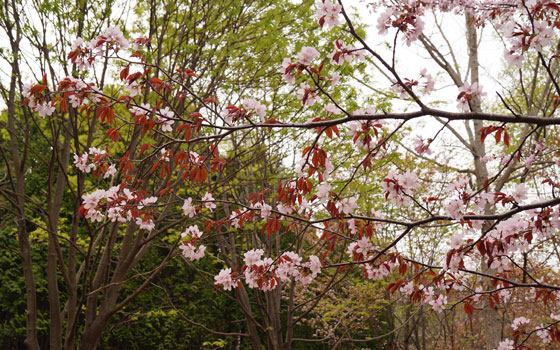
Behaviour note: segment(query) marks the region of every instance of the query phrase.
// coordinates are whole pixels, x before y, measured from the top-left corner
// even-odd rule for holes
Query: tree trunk
[[[26,226],[25,207],[24,175],[25,169],[25,159],[20,158],[18,146],[17,133],[15,124],[16,120],[16,97],[17,79],[20,75],[19,65],[17,57],[20,53],[21,30],[18,12],[13,1],[11,7],[14,19],[13,23],[7,18],[4,19],[4,24],[6,28],[6,33],[9,38],[12,51],[13,60],[11,66],[11,72],[10,85],[7,102],[8,118],[7,128],[10,136],[10,152],[12,159],[11,165],[6,160],[6,164],[11,180],[12,187],[15,194],[14,199],[17,216],[17,222],[18,242],[26,291],[26,338],[24,342],[27,349],[32,350],[38,350],[39,346],[37,336],[37,311],[36,290],[32,267],[31,249]],[[4,6],[5,13],[9,12],[9,3],[5,1]]]
[[[248,296],[246,291],[244,287],[240,287],[235,290],[235,294],[239,304],[242,308],[245,314],[247,328],[249,335],[250,340],[254,350],[261,350],[262,347],[259,335],[255,324],[252,318],[250,304]]]
[[[483,126],[482,121],[478,120],[473,122],[473,130],[472,135],[475,136],[471,139],[475,166],[475,172],[478,188],[482,187],[488,178],[488,172],[486,166],[481,160],[486,154],[484,145],[481,141],[479,135],[479,131]],[[468,53],[469,57],[469,66],[471,78],[471,84],[475,83],[479,83],[478,45],[476,28],[473,24],[474,18],[467,12],[465,16],[466,20]],[[498,347],[500,340],[500,326],[498,310],[487,304],[484,310],[483,315],[485,327],[484,336],[487,350],[492,350]],[[471,108],[473,112],[482,112],[481,103],[479,97],[474,97],[471,101]],[[481,263],[482,272],[487,273],[493,273],[486,268],[486,264],[483,260]],[[488,228],[489,224],[487,223],[482,227],[483,232]],[[486,214],[491,214],[489,207],[487,206]]]

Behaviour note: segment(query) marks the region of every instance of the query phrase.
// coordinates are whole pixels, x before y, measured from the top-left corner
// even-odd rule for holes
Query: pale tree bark
[[[479,130],[484,126],[482,120],[476,120],[472,122],[472,127],[466,122],[465,127],[470,130],[469,135],[474,159],[475,173],[477,184],[477,188],[482,188],[488,179],[488,169],[482,159],[486,154],[486,149],[479,135]],[[483,312],[484,326],[484,337],[487,350],[492,350],[497,348],[501,339],[501,318],[495,303],[492,307],[487,298]],[[479,68],[478,45],[476,26],[474,26],[474,19],[467,11],[466,15],[465,13],[468,55],[468,68],[470,71],[470,84],[479,83]],[[470,107],[473,112],[482,112],[480,97],[476,96],[470,102]],[[489,269],[484,258],[481,262],[482,272],[493,274],[496,272]],[[492,224],[486,221],[482,228],[482,232],[487,231]],[[493,214],[493,210],[487,205],[485,209],[485,214]],[[486,288],[492,288],[492,281],[486,281]]]

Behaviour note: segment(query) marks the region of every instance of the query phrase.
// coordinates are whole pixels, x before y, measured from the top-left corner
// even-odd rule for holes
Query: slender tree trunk
[[[409,320],[410,316],[410,307],[409,303],[405,303],[405,314],[404,319],[406,323],[404,328],[403,331],[403,339],[404,349],[408,349],[409,345],[409,340],[411,332],[410,329],[410,324]]]
[[[249,338],[252,344],[253,350],[261,350],[262,347],[258,331],[254,322],[252,318],[250,304],[248,296],[246,291],[243,286],[236,289],[235,293],[237,298],[238,302],[243,309],[245,314],[247,329],[249,334]]]
[[[68,166],[70,142],[71,137],[70,130],[71,124],[68,119],[68,126],[64,134],[64,141],[59,150],[54,148],[50,167],[49,178],[48,224],[47,224],[49,232],[47,266],[48,293],[50,316],[50,349],[54,350],[58,350],[62,349],[62,318],[60,304],[60,298],[58,286],[57,265],[57,259],[63,276],[67,279],[68,277],[60,247],[58,239],[58,227],[60,212],[63,202],[63,197],[66,186],[66,170]],[[54,144],[58,145],[57,139]],[[53,181],[56,175],[56,182]],[[54,191],[51,190],[54,185]],[[68,280],[66,284],[69,285]]]
[[[99,315],[95,320],[89,327],[85,329],[81,339],[80,346],[80,350],[95,350],[101,338],[102,333],[110,318],[110,315]]]
[[[24,342],[27,349],[32,350],[38,350],[39,346],[37,336],[37,311],[36,290],[32,266],[31,249],[26,226],[24,179],[25,167],[25,158],[20,158],[16,127],[16,93],[18,78],[20,75],[18,57],[20,53],[21,30],[18,12],[14,1],[10,2],[7,1],[3,3],[4,13],[10,13],[10,8],[14,18],[13,22],[8,18],[4,18],[4,22],[6,33],[9,38],[12,51],[13,60],[11,66],[11,72],[10,85],[7,102],[8,118],[7,128],[10,136],[10,153],[12,160],[12,164],[5,163],[8,169],[14,172],[9,174],[11,178],[12,189],[15,194],[14,199],[17,216],[17,227],[19,251],[22,263],[22,267],[26,291],[26,338]],[[22,132],[28,132],[27,129]]]
[[[424,308],[423,306],[419,307],[421,308],[420,314],[422,318],[422,324],[421,322],[422,330],[422,350],[426,350],[426,315],[424,312]]]
[[[294,329],[293,316],[294,299],[295,289],[295,282],[291,280],[290,287],[288,305],[287,319],[286,324],[286,334],[285,339],[282,350],[288,350],[291,348],[291,344],[293,336],[293,327]]]
[[[24,186],[23,181],[24,177],[23,173],[24,167],[21,163],[17,148],[17,144],[14,117],[15,110],[14,103],[8,103],[8,128],[11,140],[11,153],[14,165],[13,168],[15,177],[12,182],[14,187],[17,216],[17,226],[19,250],[24,278],[26,291],[26,333],[25,346],[31,350],[39,349],[37,337],[37,311],[36,290],[33,273],[33,267],[31,255],[31,249],[26,226],[24,191]]]
[[[473,121],[473,133],[474,137],[471,139],[475,165],[475,172],[478,188],[482,187],[488,178],[488,171],[485,164],[482,161],[482,157],[486,155],[485,148],[479,137],[479,131],[483,126],[483,121]],[[484,308],[483,315],[485,327],[484,336],[487,350],[492,350],[498,347],[500,340],[500,326],[498,309],[487,304]],[[467,42],[469,59],[469,65],[471,80],[471,84],[475,83],[479,83],[479,76],[478,45],[476,28],[473,24],[474,20],[470,14],[466,13]],[[471,109],[475,112],[482,112],[481,103],[480,98],[476,97],[471,100]],[[485,262],[481,260],[481,267],[484,273],[492,273],[487,267]],[[485,223],[482,229],[484,231],[489,228],[489,223]],[[489,206],[487,207],[487,214],[491,214]]]

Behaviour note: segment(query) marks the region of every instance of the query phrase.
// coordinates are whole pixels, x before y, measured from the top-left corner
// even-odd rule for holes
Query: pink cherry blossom
[[[316,15],[319,20],[321,26],[325,25],[329,28],[332,28],[336,26],[340,26],[339,16],[341,9],[341,5],[336,3],[331,2],[331,0],[317,0],[316,5],[317,6]]]
[[[482,287],[478,286],[477,288],[476,286],[475,293],[476,293],[473,297],[473,301],[476,302],[478,302],[479,301],[483,291]]]
[[[115,175],[117,171],[115,164],[111,164],[107,169],[104,174],[103,178],[107,178],[111,177]]]
[[[313,255],[309,256],[309,267],[311,271],[313,276],[311,277],[315,278],[321,271],[322,265],[320,260],[317,256]]]
[[[129,41],[125,39],[121,30],[117,27],[108,27],[105,32],[105,36],[110,40],[112,41],[121,48],[123,49],[127,49],[129,45]]]
[[[198,246],[198,248],[193,245],[189,243],[188,243],[178,246],[181,250],[184,257],[192,261],[196,261],[201,259],[203,258],[205,254],[206,246],[202,245]]]
[[[264,250],[260,249],[253,249],[244,253],[244,261],[247,266],[251,266],[256,264],[257,262],[261,260],[262,255],[264,254]]]
[[[357,201],[357,197],[353,196],[355,197],[346,198],[340,201],[340,207],[339,209],[342,213],[347,214],[351,214],[354,210],[358,208]]]
[[[220,286],[225,290],[229,291],[237,287],[237,282],[233,280],[231,268],[227,268],[221,270],[218,275],[214,277],[215,282],[215,285]]]
[[[348,254],[356,260],[365,258],[373,248],[373,246],[367,237],[362,237],[361,239],[355,242],[350,243],[350,244],[347,249]]]
[[[82,199],[83,201],[84,208],[88,210],[97,208],[98,205],[101,199],[105,198],[105,191],[101,189],[99,189],[92,192],[93,193],[83,195]]]
[[[331,186],[326,182],[324,182],[320,184],[316,194],[320,203],[326,203],[328,200],[329,193],[331,189]]]
[[[211,211],[212,211],[217,207],[215,203],[214,204],[214,199],[211,193],[210,192],[206,192],[205,196],[200,200],[203,202],[204,202],[204,206],[210,210]]]
[[[552,338],[549,331],[545,329],[539,329],[537,332],[537,334],[541,340],[544,344],[549,344],[552,340]],[[541,327],[538,328],[542,328],[542,325]]]
[[[459,199],[453,199],[448,203],[446,207],[446,211],[447,215],[451,217],[452,219],[457,220],[461,219],[463,216],[462,212],[463,208],[463,201]]]
[[[298,55],[298,63],[306,66],[310,65],[313,60],[314,59],[319,56],[319,52],[314,48],[312,47],[303,47]]]
[[[169,109],[169,107],[165,107],[164,109],[159,109],[158,121],[161,125],[161,130],[165,132],[172,132],[172,125],[173,125],[175,121],[173,119],[169,119],[174,117],[174,112]]]
[[[400,206],[409,204],[411,200],[410,197],[414,194],[414,190],[420,186],[416,175],[410,172],[405,172],[407,173],[397,175],[390,171],[386,178],[382,181],[381,186],[385,193],[386,198],[390,200],[392,203]]]
[[[517,203],[520,203],[527,198],[528,187],[525,184],[521,183],[515,186],[514,191],[512,194],[513,197]]]
[[[185,215],[191,218],[195,216],[196,214],[196,209],[192,204],[192,198],[189,198],[185,200],[183,204],[182,209]]]
[[[202,234],[197,225],[190,225],[181,235],[181,237],[186,237],[190,239],[199,239]]]
[[[169,162],[170,158],[169,157],[171,156],[171,152],[168,150],[164,148],[163,147],[160,151],[161,155],[160,160],[160,162]]]
[[[288,282],[293,278],[297,279],[302,275],[298,267],[302,259],[299,255],[293,252],[285,252],[280,258],[277,265],[276,274],[281,281]]]
[[[445,311],[445,305],[447,302],[447,297],[441,294],[435,298],[429,301],[429,304],[432,306],[432,310],[436,312],[441,313],[444,309]]]
[[[516,330],[524,325],[528,324],[530,321],[530,320],[522,316],[514,319],[511,325],[513,330]]]
[[[341,65],[345,62],[352,62],[353,60],[360,61],[366,60],[361,50],[355,47],[350,45],[346,46],[341,40],[334,40],[333,44],[336,50],[326,56],[331,59],[331,64]]]
[[[153,230],[155,227],[155,223],[152,221],[154,220],[148,219],[147,220],[144,218],[138,217],[135,222],[139,227],[141,229],[149,231]]]
[[[341,112],[341,110],[335,105],[331,103],[330,103],[326,105],[325,110],[329,113],[331,113],[335,115],[339,115]]]
[[[450,248],[453,249],[458,249],[462,246],[463,242],[463,237],[464,237],[463,233],[459,232],[456,232],[452,237],[450,243]]]
[[[420,136],[418,134],[414,144],[414,151],[420,155],[424,154],[424,153],[431,156],[432,152],[429,148],[430,142],[425,143],[425,140]]]
[[[429,93],[433,91],[435,87],[435,82],[431,74],[427,73],[427,69],[423,68],[420,73],[420,76],[425,79],[425,82],[423,83],[424,93]]]
[[[514,350],[514,344],[513,340],[507,339],[504,340],[500,342],[498,348],[495,350]]]
[[[475,97],[481,98],[487,94],[481,90],[483,89],[476,82],[470,85],[466,84],[459,88],[459,94],[457,98],[458,104],[458,108],[464,111],[469,111],[469,106],[468,102]]]
[[[313,106],[317,100],[318,99],[316,93],[311,89],[309,85],[305,83],[300,83],[300,87],[297,91],[297,98],[302,101],[302,105],[305,106]]]
[[[332,88],[333,87],[339,84],[340,80],[340,74],[338,72],[335,72],[331,73],[329,80],[331,84]]]
[[[267,220],[270,215],[271,215],[272,208],[273,207],[265,203],[262,203],[261,208],[260,206],[261,211],[261,215],[262,219]]]
[[[287,82],[292,85],[295,84],[295,76],[293,70],[289,71],[287,70],[294,65],[293,64],[288,58],[284,58],[282,63],[282,67],[277,71],[282,74],[283,79]]]
[[[142,93],[142,89],[141,88],[138,84],[137,82],[132,82],[132,83],[125,85],[124,90],[129,93],[130,96],[133,97],[140,95]]]
[[[409,281],[409,282],[400,288],[400,292],[407,296],[411,294],[414,290],[414,283],[411,281]]]
[[[266,108],[263,104],[259,103],[256,99],[252,98],[247,98],[242,101],[243,106],[247,109],[254,111],[261,119],[261,121],[264,121],[264,118],[266,114]]]
[[[277,206],[278,211],[283,214],[288,215],[293,213],[294,209],[294,208],[289,205],[287,205],[283,203],[278,203]]]
[[[151,107],[149,104],[145,103],[137,106],[132,106],[130,109],[130,113],[135,116],[146,115],[151,112]]]
[[[506,60],[506,61],[509,65],[514,66],[520,69],[521,69],[525,58],[523,55],[516,54],[516,50],[511,50],[505,49],[504,52],[504,56]]]
[[[44,103],[36,106],[36,110],[38,114],[41,118],[45,118],[47,116],[51,116],[55,110],[55,107],[53,106],[49,103]]]
[[[86,152],[79,156],[76,154],[74,154],[74,165],[81,171],[85,173],[89,173],[90,172],[96,168],[96,165],[92,163],[88,164],[89,160],[89,156],[87,152]]]

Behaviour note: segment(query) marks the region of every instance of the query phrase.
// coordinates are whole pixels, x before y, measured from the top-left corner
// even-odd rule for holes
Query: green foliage
[[[26,295],[21,262],[18,245],[14,217],[5,210],[0,210],[0,268],[2,272],[0,276],[0,348],[5,349],[14,349],[22,347],[26,332]],[[40,265],[35,265],[33,270],[36,281],[37,297],[39,307],[38,318],[38,333],[40,339],[48,339],[48,311],[46,278],[45,273]],[[34,244],[32,252],[33,258],[37,261],[46,261],[46,244]]]
[[[245,326],[243,316],[231,299],[230,295],[214,288],[212,278],[199,273],[181,259],[175,259],[159,276],[152,286],[119,313],[112,323],[101,344],[102,348],[111,349],[203,349],[201,348],[214,349],[219,345],[223,348],[230,348],[237,339],[214,335],[202,328],[189,322],[188,320],[201,324],[215,331],[229,333],[243,331]],[[166,253],[165,249],[153,249],[139,268],[146,269],[155,268],[157,263]],[[215,261],[208,257],[197,263],[197,268],[211,271],[216,268]],[[134,290],[143,279],[139,278],[125,287],[124,293]]]

